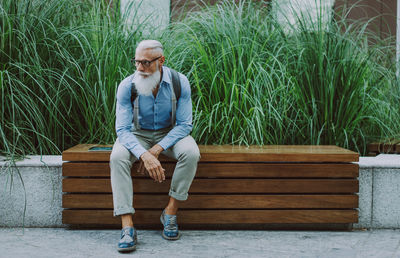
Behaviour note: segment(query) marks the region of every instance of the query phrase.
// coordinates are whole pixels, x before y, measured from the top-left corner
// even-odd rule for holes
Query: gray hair
[[[138,45],[136,49],[136,51],[140,50],[151,49],[153,53],[157,53],[158,54],[163,55],[163,47],[161,43],[159,41],[155,40],[142,40]]]

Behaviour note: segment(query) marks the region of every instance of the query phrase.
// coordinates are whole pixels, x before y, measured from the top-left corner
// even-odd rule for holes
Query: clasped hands
[[[140,158],[139,163],[139,167],[137,172],[144,175],[147,172],[151,178],[152,178],[160,183],[164,181],[165,179],[165,170],[161,165],[161,164],[158,159],[159,154],[163,151],[163,149],[160,145],[156,144],[150,149],[146,152],[141,155]]]

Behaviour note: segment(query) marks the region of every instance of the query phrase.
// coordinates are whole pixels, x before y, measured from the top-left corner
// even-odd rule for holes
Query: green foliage
[[[0,51],[1,68],[0,72],[1,106],[0,151],[9,155],[16,154],[22,155],[31,154],[59,154],[62,150],[80,142],[112,142],[114,137],[115,103],[115,94],[118,83],[133,70],[128,60],[133,56],[135,46],[140,34],[140,28],[129,35],[123,29],[123,20],[120,13],[102,1],[59,0],[39,1],[22,1],[4,0],[0,7],[0,30],[1,34]]]
[[[317,22],[313,30],[306,26],[308,17],[298,17],[299,26],[288,32],[271,16],[265,2],[242,1],[237,4],[227,1],[215,7],[207,7],[191,14],[179,23],[174,23],[160,35],[146,35],[147,38],[155,37],[164,43],[168,65],[186,74],[191,82],[194,111],[194,128],[192,134],[200,144],[334,144],[365,153],[366,144],[379,138],[399,136],[399,87],[393,71],[394,62],[386,56],[388,52],[382,41],[375,39],[375,44],[366,44],[365,26],[347,27],[334,21],[326,27]],[[110,1],[114,7],[104,1],[58,0],[2,0],[0,7],[0,152],[7,155],[56,154],[78,143],[113,143],[115,136],[115,92],[120,81],[133,71],[129,62],[138,41],[144,39],[145,24],[134,24],[127,34],[124,24],[125,16],[118,12],[119,1]]]
[[[296,26],[292,26],[289,30],[276,22],[275,18],[267,12],[263,2],[255,4],[248,1],[237,4],[225,2],[215,8],[209,7],[187,17],[182,23],[173,25],[166,42],[170,65],[189,74],[194,89],[195,125],[192,135],[202,143],[213,144],[332,144],[352,149],[364,154],[367,143],[385,137],[399,135],[400,129],[398,119],[399,109],[392,104],[399,102],[399,95],[392,95],[398,87],[393,85],[394,71],[388,64],[393,66],[393,61],[387,61],[387,50],[380,39],[373,38],[374,44],[365,43],[373,37],[365,31],[366,25],[346,27],[344,23],[331,21],[327,26],[320,21],[324,18],[319,15],[317,23],[312,23],[307,15],[297,17]]]

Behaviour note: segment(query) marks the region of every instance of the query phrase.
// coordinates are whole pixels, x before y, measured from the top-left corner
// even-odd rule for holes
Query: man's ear
[[[160,62],[160,66],[164,66],[163,65],[165,61],[165,56],[161,56],[163,57],[160,57],[159,62]]]

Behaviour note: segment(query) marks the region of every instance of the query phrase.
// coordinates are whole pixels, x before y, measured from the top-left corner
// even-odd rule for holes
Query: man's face
[[[165,58],[165,57],[160,54],[156,53],[150,49],[137,49],[135,55],[135,60],[138,61],[143,61],[141,62],[136,62],[136,67],[137,71],[144,73],[147,73],[148,75],[142,74],[144,75],[141,76],[146,77],[152,74],[157,71],[157,68],[161,73],[163,62],[164,64]],[[147,63],[148,65],[145,64]]]

